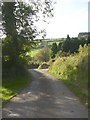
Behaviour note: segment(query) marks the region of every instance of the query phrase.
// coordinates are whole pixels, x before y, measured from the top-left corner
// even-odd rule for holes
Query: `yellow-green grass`
[[[83,104],[84,103],[87,107],[88,105],[88,57],[89,59],[88,52],[88,47],[84,46],[84,48],[81,47],[80,50],[80,52],[76,54],[68,56],[69,57],[63,58],[59,58],[52,64],[54,65],[51,65],[49,69],[49,73],[53,74],[55,76],[59,79],[63,80],[66,85],[79,97]]]
[[[2,87],[0,87],[0,99],[2,99],[2,103],[4,104],[9,100],[16,95],[23,89],[28,86],[28,85],[30,81],[30,76],[32,75],[29,75],[29,72],[27,75],[20,77],[15,77],[9,80],[3,80]]]
[[[30,53],[29,53],[31,57],[35,57],[37,53],[42,49],[40,48],[38,49],[32,49]]]

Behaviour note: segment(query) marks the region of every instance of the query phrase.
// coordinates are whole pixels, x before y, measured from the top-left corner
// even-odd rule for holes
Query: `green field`
[[[30,53],[29,51],[29,55],[32,57],[35,57],[38,52],[43,48],[45,47],[40,47],[40,44],[42,43],[38,43],[38,47],[34,49],[31,49]],[[51,45],[56,42],[58,46],[59,42],[58,41],[43,41],[46,43],[47,42],[47,47],[51,48],[50,47]]]
[[[46,39],[41,39],[41,41],[39,40],[35,40],[35,43],[37,43],[35,48],[31,49],[31,53],[30,51],[29,54],[31,57],[34,57],[42,48],[47,46],[48,47],[50,48],[53,43],[57,43],[58,46],[59,42],[61,42],[65,41],[65,38],[51,38],[53,39],[49,39],[45,40]]]
[[[36,49],[32,49],[30,53],[29,53],[31,57],[34,57],[41,49],[42,48],[38,48]]]

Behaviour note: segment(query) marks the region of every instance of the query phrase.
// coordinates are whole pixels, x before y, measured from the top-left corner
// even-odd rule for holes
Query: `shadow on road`
[[[40,71],[35,69],[30,69],[32,70],[28,70],[33,74],[33,79],[31,84],[26,88],[18,95],[11,100],[11,101],[6,104],[3,110],[2,114],[3,118],[9,117],[14,118],[87,118],[87,111],[84,107],[78,100],[74,95],[73,93],[69,91],[67,87],[61,82],[63,81],[58,81],[56,78],[52,77],[52,76]]]

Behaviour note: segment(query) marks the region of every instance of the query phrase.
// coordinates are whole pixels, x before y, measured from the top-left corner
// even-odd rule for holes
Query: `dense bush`
[[[45,62],[41,64],[38,68],[39,69],[46,69],[50,66]]]
[[[52,65],[55,61],[55,59],[50,59],[47,63],[49,64],[47,65]]]
[[[88,61],[90,58],[90,53],[88,56],[88,50],[90,51],[88,48],[90,48],[90,44],[89,47],[85,45],[83,46],[85,47],[80,46],[79,51],[79,53],[74,53],[74,56],[73,54],[66,57],[61,57],[63,58],[58,57],[55,62],[51,65],[49,69],[49,73],[53,74],[54,75],[63,80],[64,80],[65,83],[78,95],[85,104],[87,104],[88,100]]]
[[[46,62],[50,60],[50,52],[49,48],[43,48],[36,54],[35,59],[35,61],[38,63]]]
[[[56,57],[56,58],[61,57],[66,57],[70,55],[70,52],[67,53],[67,52],[58,51]]]
[[[7,36],[2,42],[2,69],[3,67],[2,72],[2,77],[6,78],[11,76],[20,75],[24,75],[26,68],[27,67],[25,67],[30,59],[30,56],[26,55],[26,51],[24,50],[23,49],[21,46],[20,51],[18,49],[18,53],[15,46],[12,40],[12,37],[11,36]],[[17,44],[20,46],[21,43]],[[23,51],[23,53],[20,52]]]
[[[62,51],[63,45],[62,41],[61,43],[60,41],[57,47],[57,51]]]
[[[79,38],[81,39],[75,38],[70,38],[68,35],[66,39],[63,43],[63,49],[61,49],[65,52],[68,52],[73,53],[78,51],[80,45],[85,46],[83,45],[87,43],[85,38]]]
[[[31,69],[32,68],[38,68],[39,66],[39,64],[37,62],[33,61],[29,61],[27,67],[27,68]]]
[[[57,55],[58,48],[56,43],[53,43],[51,47],[51,49],[50,54],[51,58],[55,58],[56,53]]]

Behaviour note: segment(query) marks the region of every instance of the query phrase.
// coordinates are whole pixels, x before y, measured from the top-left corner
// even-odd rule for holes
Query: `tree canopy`
[[[40,0],[38,1],[32,1],[28,3],[15,1],[16,2],[3,2],[2,7],[2,12],[3,24],[2,22],[4,33],[6,34],[6,38],[3,41],[3,45],[2,49],[3,55],[3,67],[6,68],[10,68],[14,67],[18,68],[18,66],[24,64],[26,59],[26,57],[25,57],[28,50],[30,50],[30,47],[34,46],[33,39],[41,32],[37,30],[37,28],[34,23],[39,21],[40,19],[40,17],[42,17],[44,22],[48,21],[47,20],[47,17],[52,17],[53,15],[52,10],[53,12],[53,4],[52,0],[43,0],[45,1]],[[43,5],[42,3],[43,1]]]

